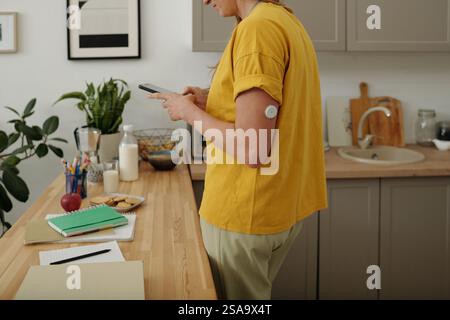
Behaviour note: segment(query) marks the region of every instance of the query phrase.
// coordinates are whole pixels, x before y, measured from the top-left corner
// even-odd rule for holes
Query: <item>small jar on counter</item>
[[[433,141],[436,137],[437,124],[436,123],[436,113],[434,110],[424,109],[420,109],[418,113],[418,118],[416,122],[415,135],[416,133],[416,141],[419,145],[426,146],[434,146]]]
[[[437,123],[437,139],[439,140],[446,141],[450,141],[450,121],[442,121]]]

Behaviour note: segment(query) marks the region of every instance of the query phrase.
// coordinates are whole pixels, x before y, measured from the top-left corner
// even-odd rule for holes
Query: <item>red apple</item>
[[[65,194],[61,199],[60,203],[62,208],[67,212],[79,210],[81,206],[82,200],[80,195],[76,193],[71,193],[73,194]]]

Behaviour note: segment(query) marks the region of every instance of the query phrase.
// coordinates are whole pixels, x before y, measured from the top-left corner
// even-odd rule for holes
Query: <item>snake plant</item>
[[[75,106],[86,114],[86,123],[88,127],[92,127],[101,130],[102,134],[113,134],[119,132],[119,128],[123,121],[122,116],[125,106],[131,97],[131,93],[128,89],[128,85],[124,80],[112,79],[97,86],[92,83],[88,83],[85,92],[71,92],[63,95],[54,103],[56,104],[64,100],[71,99],[76,99],[80,101]]]

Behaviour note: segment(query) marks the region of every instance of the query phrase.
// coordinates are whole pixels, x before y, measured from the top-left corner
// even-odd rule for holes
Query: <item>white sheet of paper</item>
[[[125,260],[119,247],[117,241],[112,241],[95,245],[75,247],[64,249],[53,250],[47,251],[43,251],[39,252],[40,264],[42,266],[50,265],[50,263],[74,257],[82,255],[107,249],[111,249],[110,252],[101,254],[86,258],[77,260],[69,263],[72,264],[97,263],[110,262],[121,262],[125,261]]]

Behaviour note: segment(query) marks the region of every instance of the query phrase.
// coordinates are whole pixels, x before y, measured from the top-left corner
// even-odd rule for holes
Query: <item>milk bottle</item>
[[[120,177],[121,181],[129,182],[138,180],[139,174],[139,170],[138,165],[139,161],[138,148],[138,143],[136,139],[133,134],[133,125],[124,125],[124,136],[121,141],[119,148],[119,159]]]

